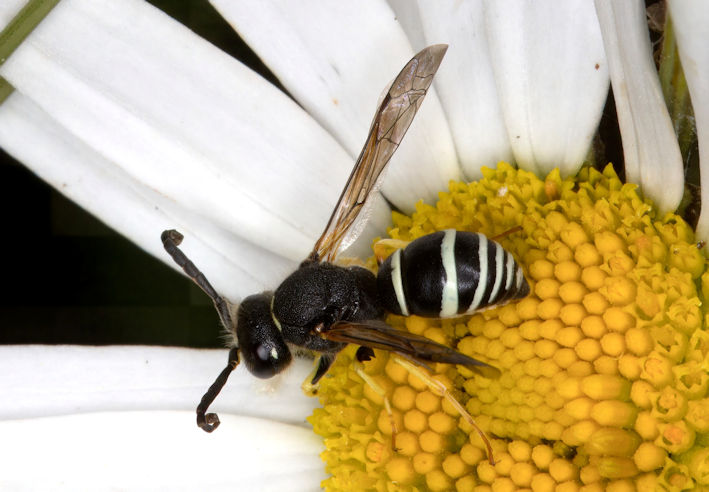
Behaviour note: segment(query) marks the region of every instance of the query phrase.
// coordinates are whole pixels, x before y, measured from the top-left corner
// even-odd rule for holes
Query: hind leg
[[[477,425],[471,416],[464,407],[452,394],[443,383],[433,378],[421,368],[393,353],[391,356],[394,362],[404,367],[407,371],[420,379],[435,392],[439,394],[444,398],[458,411],[465,421],[469,423],[476,431],[480,436],[486,447],[490,464],[495,465],[492,447],[485,433]]]
[[[397,451],[396,444],[397,427],[395,421],[390,402],[385,390],[370,376],[364,371],[364,367],[361,361],[356,358],[353,363],[353,366],[356,372],[365,383],[378,395],[382,397],[384,404],[384,408],[388,415],[391,427],[391,443],[393,451]]]

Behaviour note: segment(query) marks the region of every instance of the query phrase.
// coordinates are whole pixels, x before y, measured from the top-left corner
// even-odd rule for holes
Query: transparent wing
[[[341,321],[334,324],[330,327],[321,331],[320,335],[326,339],[338,342],[349,343],[404,354],[423,361],[463,365],[483,376],[489,378],[498,378],[501,374],[499,369],[465,355],[449,347],[440,344],[422,336],[398,330],[393,328],[381,321],[374,320],[361,323]]]
[[[426,48],[413,57],[394,80],[384,97],[375,115],[365,144],[325,229],[316,244],[308,259],[315,261],[333,261],[341,249],[341,244],[371,193],[377,186],[379,177],[403,138],[420,106],[447,49],[447,45],[434,45]]]

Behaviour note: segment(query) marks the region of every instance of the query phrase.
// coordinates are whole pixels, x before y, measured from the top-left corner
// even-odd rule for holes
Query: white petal
[[[220,229],[231,231],[296,262],[305,257],[323,228],[351,167],[351,157],[297,105],[260,77],[145,2],[134,0],[120,2],[67,0],[60,3],[0,69],[0,74],[62,126],[137,182],[178,204],[196,216],[208,217]]]
[[[211,0],[214,5],[264,61],[289,91],[313,116],[341,142],[354,160],[362,147],[381,93],[413,54],[410,44],[391,10],[384,0],[361,2],[339,2],[317,1],[304,2],[270,1],[234,2],[222,0]],[[402,209],[411,211],[419,198],[434,202],[439,191],[447,189],[449,180],[460,176],[453,145],[443,111],[434,94],[429,94],[409,132],[390,164],[382,189],[386,197]]]
[[[2,485],[5,490],[92,490],[186,490],[312,491],[319,488],[320,481],[326,478],[318,454],[322,449],[321,440],[311,432],[302,428],[250,418],[223,416],[221,427],[211,435],[189,425],[194,419],[190,412],[150,412],[100,413],[0,422],[0,433],[3,437],[3,444],[0,448],[0,460],[3,464]]]
[[[19,419],[102,411],[185,410],[191,413],[180,425],[198,430],[195,421],[195,409],[202,396],[227,364],[227,350],[204,350],[160,347],[122,346],[104,347],[20,345],[0,347],[0,392],[3,396],[0,406],[0,419]],[[235,370],[210,409],[223,417],[229,414],[261,418],[310,428],[304,421],[318,404],[317,398],[307,398],[299,388],[312,367],[312,362],[297,358],[283,374],[266,381],[254,378],[243,365]],[[224,422],[215,434],[229,427]]]
[[[652,55],[652,51],[648,34],[644,3],[640,0],[619,2],[602,0],[595,0],[609,66],[623,147],[627,180],[640,185],[644,194],[653,200],[661,212],[674,211],[682,198],[684,181],[682,160],[676,136],[664,100]]]
[[[312,363],[299,361],[277,381],[257,381],[241,367],[234,372],[211,409],[220,413],[221,426],[212,434],[203,433],[195,424],[194,407],[226,362],[226,350],[204,350],[146,347],[0,346],[0,391],[3,395],[0,411],[0,432],[4,443],[0,455],[3,466],[2,485],[10,490],[197,490],[201,489],[278,490],[314,490],[325,477],[318,455],[322,450],[322,442],[304,421],[317,401],[305,397],[300,391],[300,384]],[[42,474],[32,473],[37,463],[42,463]],[[252,415],[260,418],[237,417],[232,414]]]
[[[672,21],[675,27],[675,33],[683,69],[687,82],[694,110],[699,148],[699,158],[702,182],[702,210],[697,228],[698,236],[705,240],[709,238],[709,177],[709,52],[707,48],[709,44],[709,11],[706,7],[706,2],[699,0],[684,0],[680,2],[671,0],[669,4]]]
[[[26,0],[4,0],[0,5],[0,31],[17,15],[22,8],[27,2]]]
[[[591,0],[570,0],[562,2],[550,0],[504,2],[485,0],[484,5],[486,29],[499,96],[514,156],[519,166],[543,175],[558,166],[564,176],[574,174],[582,163],[589,149],[599,121],[608,90],[608,72],[599,27]]]
[[[424,32],[420,10],[415,3],[410,0],[387,0],[388,4],[393,11],[396,19],[405,33],[412,47],[417,48],[422,48],[431,44],[436,44],[441,43],[438,41],[430,42],[426,40]]]
[[[273,254],[214,223],[211,217],[199,216],[133,177],[103,155],[69,132],[22,94],[15,92],[0,106],[0,146],[19,160],[27,164],[44,180],[68,197],[102,219],[105,223],[140,245],[151,254],[178,269],[163,249],[159,234],[167,228],[177,228],[186,236],[182,248],[197,265],[221,294],[234,301],[252,293],[277,285],[297,264],[280,256]]]
[[[440,70],[434,82],[439,94],[449,122],[462,168],[467,178],[478,179],[482,176],[480,170],[482,166],[494,167],[500,160],[512,162],[512,153],[499,102],[484,25],[483,5],[481,0],[462,2],[454,0],[439,1],[419,0],[419,7],[427,43],[449,43],[445,64]]]

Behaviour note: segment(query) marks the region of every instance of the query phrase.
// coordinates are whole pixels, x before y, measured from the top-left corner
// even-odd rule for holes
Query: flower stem
[[[0,34],[0,65],[2,65],[25,39],[56,5],[59,0],[30,0],[5,27]],[[12,86],[4,79],[0,76],[0,104],[4,101],[13,90]]]

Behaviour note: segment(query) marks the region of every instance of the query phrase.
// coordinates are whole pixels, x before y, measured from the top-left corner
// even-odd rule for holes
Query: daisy
[[[184,248],[222,295],[234,300],[274,286],[306,256],[325,223],[360,147],[380,91],[416,49],[438,41],[451,46],[435,82],[438,98],[430,94],[388,172],[381,195],[408,214],[420,198],[431,204],[451,179],[477,179],[482,166],[505,160],[542,177],[557,166],[564,178],[575,174],[588,152],[604,104],[611,72],[623,135],[627,176],[663,211],[675,210],[682,193],[681,157],[659,91],[639,4],[629,7],[583,1],[533,4],[489,2],[419,4],[418,9],[391,7],[382,1],[354,5],[212,2],[294,96],[296,103],[240,64],[149,5],[136,0],[123,2],[65,0],[57,5],[5,61],[0,73],[16,90],[0,105],[0,145],[50,184],[158,258],[170,262],[158,239],[161,230],[174,227],[186,235]],[[194,428],[193,406],[224,363],[226,352],[142,348],[8,347],[3,349],[3,435],[16,445],[5,447],[3,463],[11,464],[3,478],[8,484],[48,488],[183,488],[240,486],[250,490],[313,490],[325,476],[317,454],[323,449],[304,421],[318,402],[298,394],[309,365],[302,362],[277,382],[278,392],[256,383],[242,367],[234,373],[218,402],[223,425],[211,436]],[[686,70],[696,109],[702,107],[706,60],[690,38],[680,49],[696,70]],[[370,238],[384,234],[390,215],[387,203],[380,199],[355,253],[365,257]],[[671,5],[677,21],[694,22],[692,3]],[[3,25],[17,18],[22,2],[9,2],[0,7]],[[46,463],[50,473],[33,474],[29,463]],[[701,138],[703,115],[697,112],[697,127]]]

